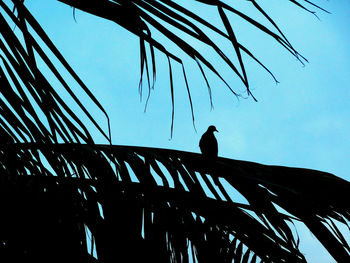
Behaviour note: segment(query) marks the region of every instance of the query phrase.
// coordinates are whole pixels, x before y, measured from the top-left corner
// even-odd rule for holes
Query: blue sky
[[[116,25],[77,11],[75,23],[72,9],[54,0],[49,1],[27,0],[26,4],[73,67],[104,106],[110,117],[114,144],[169,148],[195,152],[199,152],[198,141],[201,135],[209,125],[214,124],[218,128],[219,156],[268,164],[310,168],[330,172],[350,181],[349,167],[350,145],[350,109],[349,105],[350,95],[350,46],[349,25],[350,3],[343,1],[317,1],[320,5],[331,11],[331,15],[318,11],[319,19],[312,15],[281,1],[269,1],[270,6],[266,6],[294,46],[309,62],[303,67],[298,61],[269,39],[249,28],[237,20],[237,37],[257,54],[275,75],[280,82],[278,85],[259,67],[248,61],[247,66],[253,93],[259,102],[255,102],[250,98],[237,100],[215,76],[208,74],[213,90],[214,110],[210,110],[209,96],[205,84],[193,62],[184,59],[192,92],[198,134],[193,130],[189,106],[180,66],[173,62],[175,86],[175,120],[173,137],[170,141],[171,107],[169,77],[166,57],[160,53],[156,53],[158,65],[157,82],[149,103],[146,113],[144,113],[144,99],[141,103],[138,92],[139,70],[139,53],[138,38]],[[302,244],[307,258],[313,263],[332,262],[328,257],[326,252],[320,252],[317,243],[307,230],[301,229],[300,234],[304,240]],[[244,90],[242,84],[223,67],[223,74],[229,77],[233,87],[238,91]],[[215,20],[215,13],[207,9],[205,14]],[[103,116],[96,111],[96,118],[105,124]],[[241,9],[250,12],[244,4],[239,4]],[[206,48],[198,45],[198,49],[209,52]],[[97,142],[104,141],[96,134]]]

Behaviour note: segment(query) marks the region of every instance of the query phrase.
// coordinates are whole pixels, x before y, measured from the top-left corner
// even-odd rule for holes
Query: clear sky
[[[208,74],[213,90],[214,110],[210,110],[209,96],[204,82],[194,64],[186,60],[187,75],[191,86],[198,134],[193,130],[189,106],[180,66],[173,62],[175,86],[175,120],[173,137],[170,141],[171,107],[169,77],[166,57],[160,53],[156,53],[158,65],[157,82],[145,114],[144,111],[145,101],[139,102],[138,85],[140,68],[138,38],[116,25],[77,11],[75,23],[73,16],[73,9],[56,1],[27,0],[26,4],[73,67],[101,102],[109,114],[111,122],[113,143],[118,144],[168,148],[186,151],[199,152],[198,141],[201,135],[209,125],[214,124],[218,128],[219,156],[268,164],[310,168],[330,172],[350,181],[349,167],[350,145],[350,84],[350,41],[349,26],[350,2],[342,0],[316,1],[333,14],[318,12],[319,21],[315,16],[286,4],[289,1],[269,1],[270,14],[274,17],[296,49],[310,61],[304,67],[294,58],[274,43],[237,21],[238,40],[247,44],[272,71],[280,82],[278,85],[259,67],[248,61],[247,67],[253,93],[259,102],[255,102],[250,98],[237,100],[215,76]],[[326,252],[320,251],[316,241],[306,229],[300,231],[306,257],[313,263],[332,263]],[[232,86],[238,91],[244,89],[236,77],[232,77]],[[207,9],[206,13],[201,13],[215,18],[215,10]],[[98,119],[104,124],[103,116],[96,112]],[[206,51],[205,46],[198,49]],[[104,142],[101,137],[97,142]],[[243,11],[246,7],[240,4]],[[265,1],[258,1],[263,5]]]

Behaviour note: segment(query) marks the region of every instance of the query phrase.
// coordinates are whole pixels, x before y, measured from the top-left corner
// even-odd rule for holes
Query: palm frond
[[[245,64],[246,58],[251,58],[266,70],[273,78],[277,82],[276,78],[271,72],[247,47],[247,43],[241,43],[240,36],[235,33],[235,26],[228,20],[228,15],[237,17],[274,40],[302,63],[307,61],[293,46],[274,19],[254,0],[250,0],[250,8],[260,14],[266,19],[260,22],[258,18],[250,17],[238,10],[239,4],[233,3],[228,4],[223,1],[218,0],[204,1],[194,0],[184,3],[168,0],[108,0],[98,1],[68,0],[58,0],[61,2],[94,15],[114,22],[140,38],[141,56],[141,78],[142,80],[143,69],[146,68],[149,92],[150,92],[150,81],[149,72],[152,70],[155,78],[155,61],[154,48],[163,53],[169,58],[183,65],[183,58],[187,56],[197,62],[200,70],[202,65],[223,81],[230,91],[237,96],[243,96],[238,90],[232,88],[229,82],[218,69],[217,65],[222,62],[228,66],[232,72],[239,78],[246,89],[247,95],[256,100],[251,92]],[[212,62],[210,55],[199,51],[193,46],[189,44],[189,40],[197,41],[215,52],[219,58],[216,62]],[[315,15],[317,13],[309,8],[313,8],[328,12],[312,2],[303,0],[297,1],[289,2]],[[221,21],[222,25],[215,23],[212,18],[208,19],[205,14],[198,13],[197,9],[198,5],[207,6],[207,10],[216,11]],[[168,49],[165,38],[176,45],[185,55]],[[150,45],[151,67],[148,62],[144,41]],[[218,44],[225,42],[232,45],[233,50],[226,51]],[[235,54],[238,62],[236,65],[229,54]],[[164,38],[152,36],[158,31]]]
[[[345,197],[350,189],[349,183],[331,174],[307,169],[270,166],[249,162],[220,158],[212,165],[207,165],[199,154],[171,150],[125,146],[66,144],[33,144],[8,145],[1,153],[11,156],[10,160],[13,165],[2,163],[2,175],[8,174],[7,181],[22,180],[29,188],[35,186],[38,191],[50,191],[64,185],[73,191],[71,202],[76,206],[71,212],[77,213],[76,222],[79,226],[86,225],[93,236],[98,259],[104,261],[126,256],[133,260],[141,258],[157,258],[163,262],[190,262],[189,258],[202,262],[210,259],[216,262],[240,262],[244,259],[251,263],[257,257],[263,262],[307,262],[298,246],[298,239],[290,222],[297,221],[303,222],[338,262],[345,262],[349,260],[349,247],[334,222],[347,223],[350,218],[348,202]],[[35,161],[40,156],[45,156],[49,166],[43,167],[43,161]],[[84,234],[80,234],[82,243],[86,242]],[[240,194],[246,199],[246,204],[241,201]],[[232,186],[237,192],[228,189]]]
[[[92,143],[93,139],[80,117],[71,109],[75,107],[81,111],[92,124],[110,142],[110,132],[106,134],[77,96],[71,87],[57,68],[62,66],[76,82],[72,85],[79,86],[83,91],[106,117],[109,124],[108,116],[101,105],[69,65],[35,19],[20,1],[14,1],[17,12],[16,16],[5,2],[0,1],[0,7],[3,11],[0,15],[0,28],[1,32],[0,45],[0,55],[1,61],[0,68],[1,94],[0,101],[2,113],[0,119],[2,132],[6,134],[6,142],[79,142]],[[46,66],[59,83],[60,87],[52,85],[41,69],[42,65]],[[63,89],[71,99],[73,103],[68,106],[58,91],[59,89]],[[50,50],[52,54],[61,64],[55,66],[44,48]],[[10,25],[14,26],[14,31]]]

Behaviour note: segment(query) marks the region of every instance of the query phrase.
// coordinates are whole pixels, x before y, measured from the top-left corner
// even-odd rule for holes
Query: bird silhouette
[[[212,126],[209,126],[207,130],[202,136],[199,142],[199,146],[203,157],[209,161],[213,161],[217,158],[218,154],[218,144],[214,134],[215,131],[218,132],[215,126],[211,125]]]

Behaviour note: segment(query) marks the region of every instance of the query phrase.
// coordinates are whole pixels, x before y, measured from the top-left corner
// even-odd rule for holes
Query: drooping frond
[[[5,185],[21,181],[25,191],[32,191],[39,204],[30,204],[40,216],[36,206],[45,201],[45,196],[52,198],[57,197],[59,201],[71,203],[68,211],[49,212],[64,225],[74,218],[75,242],[84,257],[90,254],[86,247],[85,227],[91,236],[91,247],[95,247],[97,258],[102,262],[127,257],[133,262],[149,259],[164,262],[239,262],[244,258],[250,263],[257,258],[264,262],[307,262],[299,250],[297,233],[293,233],[292,221],[302,221],[338,262],[348,262],[350,249],[334,222],[345,224],[350,220],[350,208],[346,197],[350,189],[349,183],[331,174],[305,169],[263,165],[255,163],[219,158],[215,164],[208,165],[199,154],[162,149],[104,145],[92,146],[77,144],[44,145],[40,144],[24,144],[2,147],[1,153],[7,155],[13,165],[1,163],[2,178],[7,178]],[[64,250],[66,236],[57,235],[62,243],[59,247]],[[49,169],[43,167],[43,155],[48,165]]]
[[[244,1],[200,0],[181,1],[165,0],[97,0],[88,1],[81,0],[58,0],[61,2],[94,15],[114,22],[140,38],[141,77],[140,88],[144,71],[147,77],[149,93],[154,84],[156,73],[156,64],[154,48],[158,50],[174,61],[183,65],[184,58],[189,58],[196,62],[207,84],[211,95],[211,87],[206,76],[208,70],[221,80],[234,95],[239,96],[243,95],[237,87],[233,88],[228,78],[223,75],[221,69],[223,64],[227,66],[232,73],[238,77],[245,88],[247,95],[254,97],[251,92],[246,64],[246,60],[253,60],[270,74],[277,83],[278,81],[272,73],[248,47],[250,43],[244,43],[234,23],[230,21],[230,17],[243,21],[246,25],[264,33],[267,37],[271,38],[298,60],[302,63],[307,61],[293,46],[274,18],[270,16],[261,4],[254,0]],[[325,10],[310,1],[301,0],[297,1],[289,1],[289,2],[311,13],[316,14],[312,9]],[[256,13],[256,17],[249,16],[242,11],[242,6],[251,13]],[[170,48],[168,43],[174,44],[181,52],[177,52]],[[197,11],[204,7],[212,13]],[[145,41],[149,44],[150,52],[146,52]],[[151,81],[150,72],[153,72],[153,81]],[[206,47],[201,51],[198,47],[202,46]],[[192,101],[189,94],[190,103],[192,108]],[[213,13],[218,17],[213,19]],[[217,55],[213,60],[213,53]],[[197,46],[191,43],[198,43]],[[210,94],[211,103],[212,98]]]
[[[0,1],[0,79],[1,90],[0,103],[1,108],[0,125],[2,142],[41,142],[45,143],[60,142],[77,142],[92,143],[93,140],[84,122],[80,119],[82,115],[110,142],[110,133],[106,133],[100,126],[90,112],[77,96],[75,90],[78,86],[106,117],[109,123],[108,116],[101,105],[66,61],[35,19],[20,1],[14,1],[16,9],[16,15],[5,2]],[[75,82],[68,82],[65,76],[67,72]],[[56,58],[60,63],[54,63],[52,57]],[[75,112],[81,111],[80,116]],[[60,72],[63,67],[65,72]],[[64,100],[62,94],[66,94]],[[68,106],[67,101],[71,101]]]

